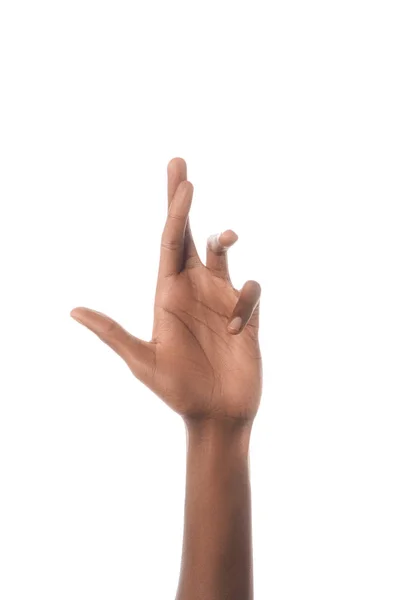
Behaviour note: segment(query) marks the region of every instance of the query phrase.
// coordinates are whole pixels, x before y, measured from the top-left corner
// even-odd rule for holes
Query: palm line
[[[215,386],[216,380],[216,376],[214,368],[205,351],[202,345],[194,333],[190,328],[179,315],[164,307],[161,307],[163,310],[178,319],[187,330],[193,338],[200,348],[213,373],[213,385],[211,393],[211,402],[213,397]]]
[[[228,342],[221,334],[211,327],[210,327],[208,323],[203,321],[199,318],[188,312],[183,309],[176,309],[183,313],[187,315],[198,322],[202,325],[206,327],[216,335],[225,343],[228,348],[230,348],[230,344]],[[176,313],[171,313],[174,314]],[[215,313],[218,314],[220,313]]]

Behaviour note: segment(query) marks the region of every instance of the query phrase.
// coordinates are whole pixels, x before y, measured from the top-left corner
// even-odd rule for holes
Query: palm
[[[197,415],[201,414],[246,417],[256,413],[261,393],[261,362],[255,317],[238,337],[227,332],[227,324],[239,295],[228,280],[215,276],[203,264],[195,268],[185,270],[176,276],[167,279],[156,298],[153,340],[156,344],[156,366],[152,383],[152,389],[179,413]]]
[[[262,377],[260,352],[258,341],[258,322],[260,287],[255,281],[247,281],[240,292],[233,288],[228,273],[226,249],[236,241],[237,235],[229,230],[208,242],[206,267],[200,260],[192,238],[188,217],[194,188],[186,179],[186,163],[181,159],[173,159],[168,165],[168,199],[169,211],[161,242],[161,252],[154,311],[153,338],[149,343],[136,338],[107,316],[86,308],[76,308],[70,313],[74,318],[93,331],[122,357],[137,377],[180,414],[187,417],[221,417],[250,421],[255,415],[260,401]]]

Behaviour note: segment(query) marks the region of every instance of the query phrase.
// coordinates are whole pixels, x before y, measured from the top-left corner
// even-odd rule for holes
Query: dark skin
[[[253,596],[252,571],[250,486],[248,471],[248,454],[251,430],[260,402],[262,387],[262,366],[258,339],[260,286],[256,281],[247,281],[239,292],[230,281],[227,260],[227,250],[238,238],[233,231],[227,230],[208,244],[206,266],[199,258],[190,229],[189,213],[193,195],[193,186],[187,179],[187,168],[184,159],[176,158],[168,163],[168,214],[161,241],[160,260],[154,307],[154,324],[151,341],[144,341],[135,337],[106,315],[83,307],[72,309],[71,316],[95,333],[121,356],[136,377],[141,381],[183,418],[187,433],[187,472],[184,537],[181,573],[176,600],[251,600]]]

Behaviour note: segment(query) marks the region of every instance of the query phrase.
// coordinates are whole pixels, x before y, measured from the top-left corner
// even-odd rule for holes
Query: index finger
[[[170,275],[177,274],[182,270],[184,250],[185,231],[193,193],[193,187],[191,183],[187,181],[181,181],[169,207],[168,214],[161,241],[161,249],[159,269],[159,277],[166,277]]]

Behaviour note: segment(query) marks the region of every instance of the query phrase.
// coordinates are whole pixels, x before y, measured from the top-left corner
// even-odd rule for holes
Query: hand
[[[125,360],[133,374],[187,421],[201,419],[232,419],[242,422],[250,422],[254,419],[260,402],[262,385],[262,366],[258,338],[260,285],[254,281],[247,281],[240,292],[233,287],[229,277],[226,251],[238,238],[230,229],[218,236],[209,236],[206,265],[202,264],[193,241],[188,217],[193,194],[193,186],[187,179],[186,162],[180,158],[174,158],[168,163],[168,215],[162,236],[160,261],[155,300],[153,334],[150,343],[136,338],[108,316],[93,310],[81,307],[71,310],[71,316],[95,333]]]

